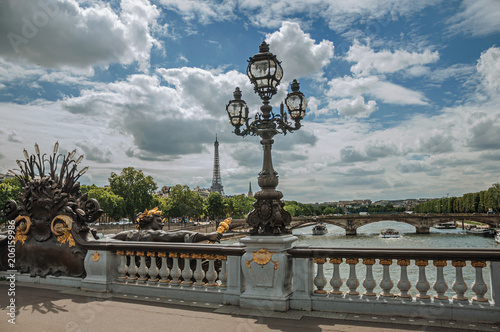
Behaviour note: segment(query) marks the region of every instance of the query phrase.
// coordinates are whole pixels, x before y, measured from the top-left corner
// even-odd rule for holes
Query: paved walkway
[[[0,284],[0,331],[8,332],[13,331],[25,332],[38,331],[56,332],[60,331],[71,332],[95,332],[104,331],[109,332],[178,331],[225,332],[280,331],[292,332],[327,331],[373,332],[420,331],[438,331],[443,332],[479,330],[484,331],[500,331],[500,326],[494,325],[440,321],[432,321],[421,319],[408,319],[332,313],[292,311],[285,313],[276,313],[254,310],[247,310],[232,306],[226,306],[217,304],[176,301],[164,298],[153,298],[86,292],[71,288],[64,288],[56,286],[16,284],[15,296],[8,296],[8,283],[3,280]],[[15,325],[9,323],[8,311],[6,307],[9,303],[10,298],[14,298],[16,305]]]

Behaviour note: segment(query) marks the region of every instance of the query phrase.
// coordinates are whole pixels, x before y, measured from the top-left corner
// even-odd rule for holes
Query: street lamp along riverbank
[[[233,94],[234,99],[230,101],[226,107],[230,122],[235,128],[234,133],[239,136],[260,136],[263,149],[263,166],[258,178],[258,184],[262,190],[254,194],[256,200],[253,205],[254,210],[247,215],[247,222],[252,228],[250,235],[277,235],[288,234],[292,232],[285,227],[291,223],[291,215],[283,208],[285,203],[281,201],[283,194],[276,190],[278,183],[278,174],[273,167],[271,149],[274,142],[273,137],[278,134],[284,134],[298,130],[301,126],[300,121],[304,118],[307,105],[307,99],[299,90],[299,83],[294,79],[291,87],[292,91],[285,99],[288,115],[284,110],[283,102],[281,105],[279,114],[272,113],[272,108],[269,104],[270,100],[277,92],[277,88],[283,76],[283,70],[275,55],[269,51],[269,46],[265,41],[260,45],[259,52],[248,60],[247,74],[254,87],[255,92],[258,93],[263,103],[253,122],[249,122],[248,105],[241,99],[242,95],[238,86]]]

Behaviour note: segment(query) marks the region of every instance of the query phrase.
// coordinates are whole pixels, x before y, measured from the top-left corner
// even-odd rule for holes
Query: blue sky
[[[390,199],[452,196],[485,189],[499,181],[500,141],[500,0],[460,1],[351,1],[264,1],[118,0],[109,2],[89,0],[8,0],[0,2],[0,174],[15,168],[24,148],[33,153],[35,141],[48,153],[57,140],[64,151],[76,150],[85,156],[83,164],[91,166],[81,183],[105,185],[110,174],[132,165],[153,177],[159,186],[181,184],[209,188],[212,179],[213,145],[216,133],[219,139],[222,180],[226,194],[247,193],[250,180],[257,190],[257,176],[262,164],[262,151],[257,137],[239,137],[233,134],[225,110],[235,88],[240,87],[253,115],[261,104],[245,74],[248,58],[257,53],[261,41],[266,40],[283,65],[285,75],[271,104],[277,108],[290,90],[290,82],[296,77],[310,103],[301,129],[289,135],[274,137],[273,158],[285,199],[307,202],[320,202],[353,199]]]

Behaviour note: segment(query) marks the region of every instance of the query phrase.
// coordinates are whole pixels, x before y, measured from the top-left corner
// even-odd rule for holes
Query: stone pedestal
[[[86,276],[81,283],[81,287],[83,290],[87,290],[99,292],[111,292],[111,283],[117,276],[117,268],[119,265],[119,257],[110,251],[104,250],[89,250],[86,255],[84,262]],[[100,239],[99,242],[113,242],[117,240],[104,239]]]
[[[292,259],[287,255],[286,251],[292,247],[293,242],[297,240],[297,237],[290,235],[284,235],[280,236],[247,236],[239,241],[246,246],[246,253],[242,256],[241,267],[246,280],[246,289],[240,298],[240,307],[247,308],[276,311],[287,311],[289,308],[289,301],[292,294]]]

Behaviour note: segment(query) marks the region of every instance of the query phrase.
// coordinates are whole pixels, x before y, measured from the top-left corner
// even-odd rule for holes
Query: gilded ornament
[[[216,257],[216,255],[210,254],[203,254],[202,257],[203,259],[214,260]]]
[[[117,250],[116,253],[116,255],[125,255],[125,252],[121,250]]]
[[[215,259],[222,260],[227,260],[227,256],[225,255],[215,255]]]
[[[165,257],[166,258],[167,257],[167,253],[165,252],[158,252],[158,257]]]
[[[139,256],[145,256],[145,252],[143,251],[137,251],[136,255]]]
[[[156,253],[154,252],[147,252],[147,256],[150,257],[155,257]]]
[[[127,250],[126,253],[127,256],[135,256],[135,252],[133,251]]]
[[[98,262],[100,259],[102,255],[100,255],[97,251],[91,256],[93,261],[96,262]]]
[[[376,260],[372,258],[364,258],[362,262],[365,265],[374,265]]]
[[[349,264],[357,264],[359,263],[359,259],[357,258],[346,258],[346,263]]]
[[[73,226],[73,219],[66,215],[58,215],[52,220],[51,225],[51,229],[52,233],[56,236],[58,241],[61,245],[67,242],[69,247],[73,247],[76,244],[71,233],[71,230]]]
[[[400,266],[409,266],[410,264],[410,259],[397,259],[397,264]]]
[[[261,248],[256,252],[252,252],[252,257],[253,257],[250,261],[246,261],[246,265],[248,268],[252,268],[251,267],[250,263],[253,261],[259,265],[263,266],[270,262],[270,261],[275,264],[274,269],[277,270],[278,268],[279,263],[278,262],[271,259],[274,254],[273,252],[269,252],[266,248]]]
[[[341,264],[343,261],[343,259],[341,258],[330,258],[330,263],[335,264]]]
[[[178,258],[179,257],[179,253],[171,253],[173,252],[169,253],[169,257],[172,258]]]
[[[193,254],[188,255],[191,257],[189,258],[196,259],[202,259],[202,257],[203,259],[202,254],[193,253]]]
[[[327,258],[313,258],[313,262],[316,264],[325,264],[327,260]]]
[[[433,260],[433,265],[437,267],[443,267],[447,266],[447,261],[445,260]]]
[[[392,265],[392,259],[381,259],[380,258],[379,263],[382,265]]]
[[[181,258],[188,259],[190,258],[190,254],[188,253],[180,253],[179,257]]]
[[[428,264],[428,260],[422,259],[416,259],[415,264],[418,266],[427,266]]]
[[[452,260],[452,266],[457,267],[465,267],[467,264],[465,260]]]
[[[486,262],[484,261],[471,261],[471,265],[476,268],[480,267],[482,268],[486,267]]]
[[[21,241],[23,245],[27,239],[27,235],[31,227],[31,221],[29,217],[30,216],[25,216],[19,215],[15,220],[15,225],[19,222],[21,223],[16,227],[15,232],[14,242],[17,243],[17,241]]]

